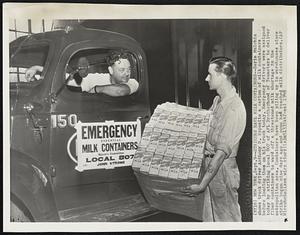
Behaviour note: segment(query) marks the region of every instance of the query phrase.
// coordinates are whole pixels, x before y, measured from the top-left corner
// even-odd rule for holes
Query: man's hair
[[[128,53],[123,50],[117,50],[119,51],[114,50],[112,52],[111,50],[106,58],[106,61],[108,65],[108,66],[112,66],[115,62],[121,59],[126,59],[130,61]]]
[[[226,57],[214,57],[209,60],[209,64],[216,64],[215,72],[220,72],[226,75],[229,81],[233,84],[235,80],[237,73],[236,67],[232,60]]]

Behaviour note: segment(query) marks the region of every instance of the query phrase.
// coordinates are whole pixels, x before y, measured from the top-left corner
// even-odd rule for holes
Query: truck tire
[[[30,213],[28,212],[24,212],[27,210],[22,210],[20,206],[19,206],[15,203],[12,200],[10,203],[10,221],[13,222],[33,222],[33,219],[31,215],[27,213]]]

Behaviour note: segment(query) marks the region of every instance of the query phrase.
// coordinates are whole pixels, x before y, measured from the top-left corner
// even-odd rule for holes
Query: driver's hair
[[[115,62],[121,59],[128,59],[126,60],[130,61],[130,57],[128,53],[125,51],[121,49],[122,50],[115,51],[117,50],[110,51],[107,57],[106,58],[106,63],[109,65],[107,66],[112,66]]]

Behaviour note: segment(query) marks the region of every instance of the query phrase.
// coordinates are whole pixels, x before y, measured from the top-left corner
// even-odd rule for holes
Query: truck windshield
[[[45,65],[48,55],[49,49],[49,45],[45,43],[40,44],[28,45],[15,46],[10,48],[10,54],[11,58],[10,62],[9,75],[10,83],[29,83],[38,81],[43,79],[43,75],[42,71]],[[35,69],[37,67],[42,69]]]

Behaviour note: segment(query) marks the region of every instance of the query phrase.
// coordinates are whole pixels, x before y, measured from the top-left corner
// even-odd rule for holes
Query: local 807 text
[[[97,156],[89,158],[86,158],[86,163],[98,163],[97,165],[99,166],[114,165],[124,164],[125,162],[125,160],[133,159],[134,155],[135,154],[128,154],[128,155],[110,156]]]

